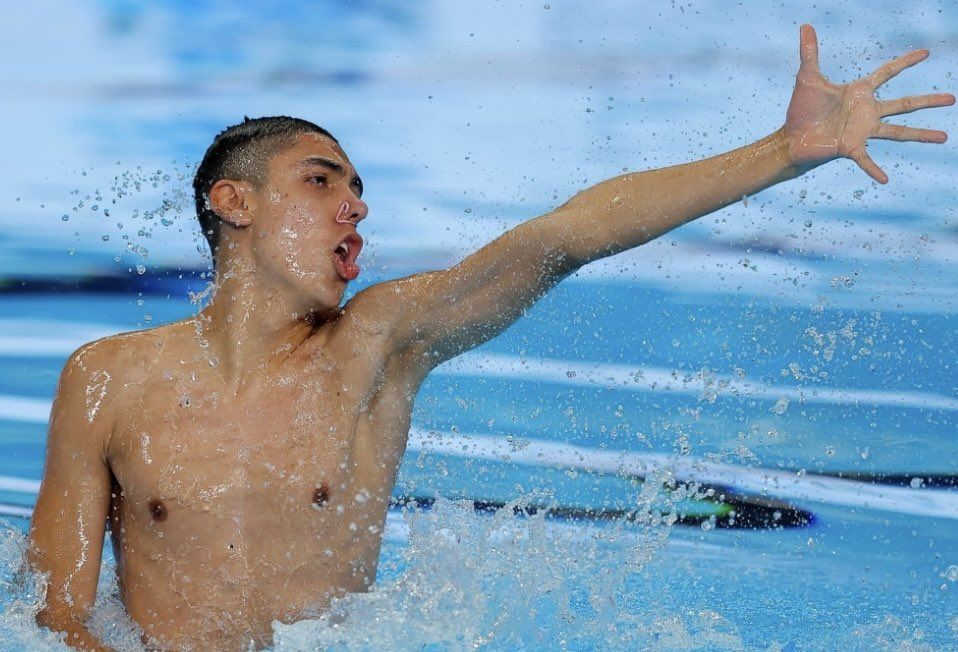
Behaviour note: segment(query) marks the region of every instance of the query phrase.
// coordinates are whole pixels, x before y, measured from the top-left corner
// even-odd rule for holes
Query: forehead
[[[270,162],[269,167],[271,173],[293,171],[303,166],[304,161],[312,157],[319,157],[332,160],[342,165],[348,175],[354,176],[356,173],[354,167],[341,147],[331,139],[321,134],[303,134],[297,137],[293,144],[277,152]]]

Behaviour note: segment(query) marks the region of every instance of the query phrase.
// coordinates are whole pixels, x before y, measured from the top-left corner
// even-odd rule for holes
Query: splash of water
[[[334,603],[330,612],[318,619],[287,625],[274,623],[275,650],[401,648],[406,650],[438,645],[441,649],[472,649],[482,646],[494,649],[558,649],[611,640],[628,640],[633,624],[628,613],[625,578],[642,567],[666,541],[668,522],[632,531],[635,546],[628,552],[616,544],[623,523],[602,530],[555,526],[541,512],[516,519],[514,510],[521,510],[534,499],[527,496],[496,511],[491,517],[476,515],[471,502],[439,500],[430,511],[408,511],[409,544],[402,555],[401,572],[364,594],[352,594]]]
[[[543,504],[542,496],[528,494],[489,515],[475,512],[472,502],[438,499],[430,509],[406,509],[392,525],[392,539],[407,539],[399,554],[385,555],[378,583],[367,593],[350,594],[333,602],[330,611],[320,617],[291,624],[273,623],[274,651],[410,649],[472,650],[553,649],[647,649],[794,650],[794,644],[773,641],[759,645],[717,609],[689,604],[648,567],[667,544],[676,513],[662,513],[662,494],[654,488],[644,492],[633,520],[601,525],[552,520],[545,512],[525,513],[530,504]],[[0,650],[66,650],[61,637],[37,626],[34,619],[41,606],[45,579],[25,571],[26,537],[21,531],[0,523]],[[114,581],[115,565],[106,557],[89,627],[104,643],[119,651],[141,651],[141,631],[125,613]],[[867,625],[849,624],[848,632],[828,634],[828,647],[854,643],[853,649],[867,649],[869,640],[880,647],[892,642],[911,650],[928,650],[919,633],[888,620]]]
[[[472,502],[438,499],[431,509],[404,508],[402,521],[394,524],[393,531],[409,539],[398,558],[385,562],[380,581],[369,593],[350,594],[333,603],[331,611],[316,619],[289,624],[274,622],[274,650],[414,648],[437,645],[443,649],[536,647],[563,648],[636,638],[635,602],[628,597],[626,578],[637,574],[665,543],[675,515],[663,517],[651,505],[662,498],[656,489],[649,488],[637,513],[642,526],[624,522],[602,527],[556,524],[542,511],[526,514],[529,504],[542,504],[542,496],[529,494],[488,515],[476,513]],[[26,571],[26,540],[23,533],[8,526],[2,533],[0,567],[3,571],[0,639],[12,649],[66,649],[60,637],[36,626],[34,618],[42,605],[44,579]],[[140,631],[125,613],[116,588],[114,563],[105,559],[90,630],[117,650],[140,650]]]

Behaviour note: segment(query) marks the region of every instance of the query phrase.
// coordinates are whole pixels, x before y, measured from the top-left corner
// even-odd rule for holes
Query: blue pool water
[[[843,160],[746,200],[631,252],[594,264],[568,279],[501,337],[436,370],[417,397],[411,442],[394,495],[419,498],[422,508],[391,511],[376,589],[337,604],[333,617],[276,627],[275,648],[526,649],[945,649],[958,647],[958,383],[956,338],[958,238],[954,147],[874,142],[871,153],[892,179],[881,188]],[[615,174],[702,158],[762,137],[780,125],[797,64],[798,23],[810,22],[818,29],[824,73],[843,83],[910,48],[929,47],[933,57],[883,88],[883,97],[954,89],[958,16],[950,3],[849,2],[799,13],[697,2],[643,7],[628,2],[590,3],[292,3],[281,12],[267,4],[171,3],[158,7],[106,1],[58,4],[53,23],[45,10],[18,8],[1,27],[7,64],[0,65],[9,120],[0,126],[7,148],[0,176],[0,506],[0,649],[56,648],[32,623],[31,585],[18,574],[28,514],[42,470],[46,421],[60,368],[74,348],[97,337],[180,319],[198,310],[189,295],[204,290],[206,263],[188,192],[192,168],[215,132],[247,115],[298,114],[328,127],[343,143],[367,185],[365,272],[357,286],[451,264],[504,230],[553,207],[579,189]],[[132,636],[113,595],[108,559],[95,623],[120,648]],[[904,124],[956,131],[954,110],[899,116]],[[682,494],[687,481],[702,483],[698,495]]]

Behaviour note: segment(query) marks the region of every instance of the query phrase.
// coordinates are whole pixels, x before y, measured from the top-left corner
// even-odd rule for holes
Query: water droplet
[[[780,415],[785,413],[789,405],[790,401],[789,397],[780,397],[770,411],[775,414]]]

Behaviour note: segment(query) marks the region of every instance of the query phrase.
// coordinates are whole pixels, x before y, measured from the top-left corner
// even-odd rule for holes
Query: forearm
[[[684,224],[778,183],[798,176],[810,167],[799,168],[791,164],[788,158],[784,133],[781,129],[766,137],[733,151],[695,162],[637,173],[630,173],[602,182],[579,193],[554,213],[553,218],[563,222],[564,239],[570,257],[582,264],[638,246]]]

